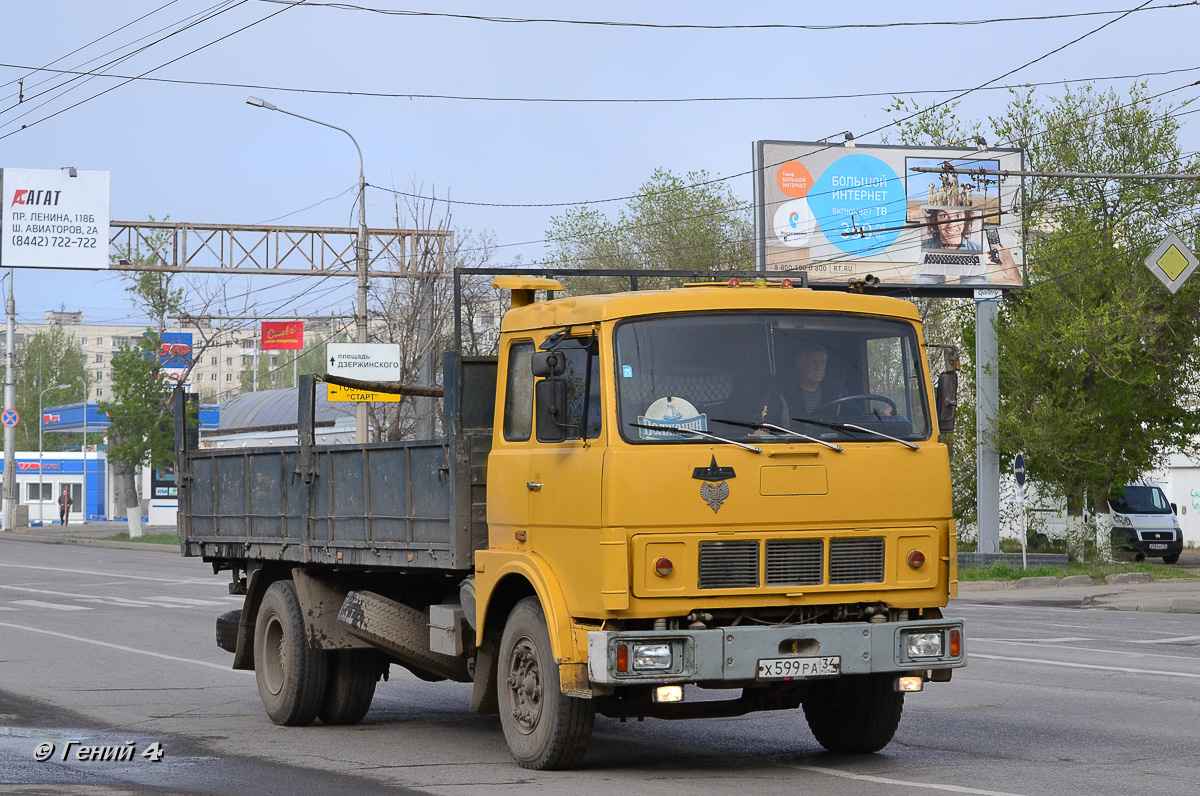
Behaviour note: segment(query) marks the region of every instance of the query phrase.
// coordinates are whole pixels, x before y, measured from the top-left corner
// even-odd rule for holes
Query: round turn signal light
[[[924,565],[926,559],[924,554],[917,550],[912,550],[907,557],[907,562],[910,567],[914,569],[918,569]]]
[[[667,577],[673,572],[673,563],[669,558],[661,557],[654,562],[654,569],[657,575],[661,577]]]

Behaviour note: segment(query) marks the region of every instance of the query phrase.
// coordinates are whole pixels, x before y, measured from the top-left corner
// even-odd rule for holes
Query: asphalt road
[[[363,724],[353,727],[278,728],[261,711],[252,673],[231,671],[231,656],[214,645],[214,617],[239,603],[226,593],[226,576],[214,576],[202,562],[161,552],[37,544],[0,537],[0,792],[23,794],[138,794],[158,792],[229,794],[287,793],[582,794],[776,793],[875,794],[1194,794],[1200,791],[1200,769],[1192,765],[1200,737],[1200,615],[1117,612],[1035,604],[987,605],[985,595],[954,601],[950,612],[967,617],[970,665],[949,684],[931,684],[924,693],[909,696],[897,738],[881,755],[839,756],[821,752],[797,711],[688,722],[598,720],[591,749],[580,771],[547,773],[525,771],[511,762],[495,717],[467,713],[468,686],[422,683],[395,666]],[[78,761],[72,755],[81,747],[125,747],[131,740],[138,754],[130,761]],[[42,743],[55,744],[50,760],[37,763],[34,750]],[[139,756],[157,741],[164,753],[158,763]]]

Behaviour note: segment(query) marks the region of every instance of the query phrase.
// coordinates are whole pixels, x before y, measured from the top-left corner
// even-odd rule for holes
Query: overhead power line
[[[960,87],[863,92],[838,94],[659,97],[568,97],[500,96],[456,94],[387,92],[349,89],[327,89],[220,81],[194,80],[131,75],[85,70],[57,69],[1,62],[0,68],[31,70],[64,75],[83,76],[187,86],[226,88],[318,95],[413,100],[435,100],[498,103],[585,104],[677,104],[779,102],[805,102],[957,93],[970,90]],[[1121,80],[1131,80],[1200,71],[1200,66],[1130,74],[1099,76],[1021,83],[1020,87],[1038,87]],[[1007,91],[1012,85],[983,86],[979,91]]]
[[[925,27],[953,27],[986,25],[1002,23],[1061,20],[1085,17],[1126,15],[1138,11],[1165,10],[1199,5],[1195,0],[1147,8],[1142,6],[1130,9],[1101,10],[1015,17],[1001,17],[960,20],[902,21],[863,23],[808,24],[790,23],[700,24],[690,23],[663,23],[591,20],[560,18],[525,18],[377,8],[347,3],[304,3],[309,8],[327,8],[349,11],[367,12],[386,16],[440,18],[507,24],[550,24],[618,28],[635,28],[659,30],[793,30],[820,31]],[[271,4],[296,5],[298,0],[260,0]]]

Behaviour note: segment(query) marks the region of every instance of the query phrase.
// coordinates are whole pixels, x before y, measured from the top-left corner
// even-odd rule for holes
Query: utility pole
[[[8,269],[8,295],[6,304],[7,318],[4,401],[5,411],[15,411],[16,404],[15,381],[15,318],[14,275],[13,268]],[[14,426],[5,425],[4,430],[3,516],[3,530],[10,532],[14,530],[13,522],[16,496],[15,459],[16,434]]]

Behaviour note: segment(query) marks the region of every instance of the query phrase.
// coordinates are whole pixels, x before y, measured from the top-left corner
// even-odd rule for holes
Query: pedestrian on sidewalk
[[[64,485],[62,494],[58,498],[58,504],[60,511],[60,522],[65,528],[68,524],[70,509],[73,502],[69,493],[68,487]]]

